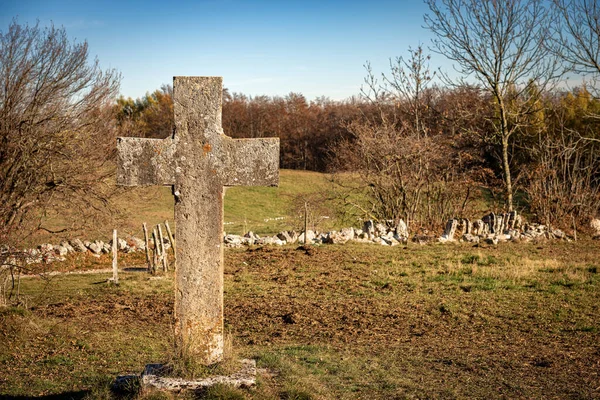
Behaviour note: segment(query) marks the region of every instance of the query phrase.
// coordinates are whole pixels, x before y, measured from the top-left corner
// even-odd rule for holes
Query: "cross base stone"
[[[244,359],[240,361],[241,369],[237,372],[228,376],[210,376],[205,378],[192,380],[181,378],[168,377],[168,371],[163,364],[148,364],[142,374],[140,382],[141,390],[143,392],[158,390],[174,392],[188,391],[196,391],[208,388],[218,384],[227,385],[239,388],[244,388],[253,386],[256,382],[256,360]]]

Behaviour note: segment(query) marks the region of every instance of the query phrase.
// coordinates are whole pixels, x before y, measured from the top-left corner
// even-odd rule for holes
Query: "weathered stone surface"
[[[130,248],[133,248],[138,251],[145,251],[145,242],[141,239],[134,236],[133,236],[129,238],[127,242]]]
[[[328,233],[323,237],[322,242],[328,244],[343,244],[350,240],[349,236],[343,234],[342,232],[333,231]]]
[[[489,225],[482,220],[480,219],[476,219],[478,220],[473,221],[471,234],[481,236],[485,235],[490,232],[489,231]]]
[[[395,233],[398,238],[407,238],[409,234],[408,233],[408,229],[406,224],[404,220],[400,219],[396,225],[395,229]]]
[[[255,244],[255,240],[247,237],[242,237],[242,245],[250,246]]]
[[[74,248],[76,252],[79,252],[83,253],[88,251],[87,248],[83,242],[79,239],[74,239],[70,241],[71,246]]]
[[[495,213],[491,212],[491,213],[483,217],[482,220],[486,225],[487,223],[489,233],[496,233],[495,226],[496,228],[496,217]]]
[[[173,138],[159,139],[134,138],[129,137],[117,138],[117,180],[118,184],[125,186],[170,185],[175,184],[176,167],[175,154],[177,147],[177,142]]]
[[[120,251],[124,251],[128,250],[129,246],[127,243],[127,241],[121,238],[118,238],[117,241],[117,249]]]
[[[228,245],[230,247],[237,247],[241,246],[242,242],[242,237],[241,237],[237,235],[227,234],[224,238],[224,243]]]
[[[439,239],[440,243],[441,242],[455,241],[454,240],[455,233],[458,225],[458,220],[456,219],[450,219],[447,223],[443,234]]]
[[[498,242],[506,242],[510,240],[511,238],[511,236],[507,234],[499,234],[495,237]]]
[[[374,243],[382,245],[387,245],[389,244],[380,237],[374,237],[372,240]]]
[[[308,243],[312,242],[316,237],[315,233],[311,230],[308,230],[306,233],[306,239]],[[305,241],[305,234],[303,231],[299,236],[298,241],[302,243],[306,242]]]
[[[252,240],[256,240],[260,239],[260,236],[255,234],[254,232],[250,231],[245,234],[244,233],[244,237],[254,239]]]
[[[103,250],[104,243],[99,241],[95,241],[95,242],[89,244],[87,247],[93,254],[101,254]]]
[[[485,241],[488,244],[493,245],[497,245],[499,241],[497,237],[488,237],[490,238],[486,238]]]
[[[286,242],[287,243],[293,243],[293,239],[289,232],[287,231],[282,231],[276,235],[279,239]]]
[[[174,185],[177,248],[177,262],[175,284],[175,335],[178,349],[206,364],[221,361],[223,352],[223,205],[224,187],[240,185],[262,185],[273,186],[278,185],[279,139],[233,139],[224,135],[221,125],[222,77],[174,77],[174,94],[175,136],[162,140],[120,138],[117,143],[118,159],[117,182],[122,185]]]
[[[378,236],[382,236],[387,234],[388,232],[388,226],[382,223],[377,223],[375,226],[375,234]]]
[[[259,239],[260,241],[260,236],[251,231],[250,231],[245,234],[242,240],[243,243],[247,245],[253,245],[258,242]]]
[[[355,231],[353,227],[349,227],[351,228],[343,228],[339,231],[341,235],[349,240],[354,240],[354,239],[356,236]]]
[[[374,237],[375,233],[375,226],[373,221],[372,220],[368,220],[364,222],[363,227],[363,231],[367,236],[368,239],[372,239]]]
[[[68,241],[63,241],[59,244],[63,247],[70,253],[75,252],[75,250]]]
[[[241,360],[241,367],[239,371],[229,376],[213,376],[202,379],[190,380],[168,377],[168,370],[159,364],[151,364],[146,366],[141,379],[142,390],[145,391],[153,389],[158,390],[164,390],[172,392],[179,392],[183,390],[196,391],[219,384],[237,387],[252,387],[256,382],[256,364],[254,360]]]
[[[393,233],[391,237],[387,235],[379,237],[381,238],[382,244],[388,245],[390,246],[394,246],[399,244],[399,242],[393,238]]]
[[[57,246],[55,248],[56,253],[60,256],[66,256],[69,252],[67,248],[61,245]]]
[[[593,218],[590,223],[590,227],[592,228],[593,234],[593,238],[596,239],[600,239],[600,219],[599,219]]]
[[[276,236],[267,236],[260,238],[257,243],[263,245],[278,245],[280,246],[285,244],[286,242],[281,240]]]
[[[462,241],[470,243],[479,243],[480,239],[480,237],[467,233],[465,233],[461,238]]]

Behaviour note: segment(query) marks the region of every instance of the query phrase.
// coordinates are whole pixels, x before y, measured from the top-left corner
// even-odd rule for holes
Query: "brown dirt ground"
[[[600,284],[597,250],[583,245],[561,245],[557,247],[516,245],[505,249],[431,246],[404,249],[354,245],[302,249],[265,247],[227,251],[225,267],[225,323],[241,353],[263,359],[271,353],[298,364],[299,371],[313,371],[315,379],[301,384],[316,398],[527,398],[588,399],[600,398]],[[36,306],[31,312],[38,318],[59,321],[74,327],[93,333],[111,330],[142,332],[153,330],[156,335],[167,337],[172,318],[173,298],[161,291],[117,291],[102,290],[92,295],[74,296]],[[543,260],[534,275],[523,278],[490,280],[477,277],[475,273],[448,273],[448,260],[465,260],[465,253],[493,263],[478,268],[501,268],[526,257],[535,260],[551,259],[553,267],[544,273]],[[53,344],[38,345],[36,360],[44,359]],[[283,387],[277,376],[264,379],[262,386]],[[13,361],[11,373],[22,374],[25,367]],[[12,334],[5,325],[1,333],[6,338]],[[577,273],[568,279],[566,270],[566,266]],[[88,358],[93,352],[87,349],[81,357]],[[63,354],[71,354],[73,347],[67,346]]]

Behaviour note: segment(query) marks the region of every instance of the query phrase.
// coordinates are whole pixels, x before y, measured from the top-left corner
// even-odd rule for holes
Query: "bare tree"
[[[530,211],[546,224],[564,227],[587,222],[600,211],[600,147],[597,141],[582,139],[579,132],[585,131],[586,125],[590,125],[590,121],[582,118],[589,109],[599,109],[593,106],[595,102],[587,91],[578,91],[576,98],[569,93],[556,95],[551,99],[547,119],[548,131],[540,134],[528,149],[534,161],[527,172],[528,178],[528,185],[527,189]],[[589,134],[598,134],[597,129]]]
[[[423,116],[426,107],[426,103],[425,99],[427,90],[436,73],[431,71],[429,65],[430,56],[423,53],[423,49],[420,44],[416,49],[409,48],[410,57],[407,60],[402,57],[397,57],[393,63],[390,59],[390,67],[391,75],[387,76],[383,73],[383,80],[386,84],[385,91],[389,93],[391,97],[397,100],[397,105],[403,104],[407,110],[409,115],[413,121],[412,126],[417,137],[427,136],[427,125],[423,120]]]
[[[597,76],[600,72],[600,5],[597,0],[554,0],[554,5],[559,13],[562,24],[557,26],[556,35],[555,37],[559,39],[559,55],[572,67],[575,72],[582,74],[592,74]]]
[[[416,50],[409,49],[409,58],[399,57],[390,62],[390,74],[377,79],[368,63],[366,65],[367,74],[362,91],[363,97],[379,111],[366,120],[355,120],[348,124],[347,128],[351,135],[348,140],[342,141],[334,151],[343,169],[357,172],[360,178],[357,188],[340,178],[337,182],[341,187],[362,191],[365,196],[354,196],[343,190],[339,193],[347,196],[345,201],[356,209],[363,218],[398,221],[402,218],[413,232],[420,228],[435,228],[444,220],[460,212],[461,204],[467,203],[463,195],[469,191],[459,167],[458,154],[453,144],[456,138],[449,138],[438,123],[440,118],[435,110],[435,101],[441,91],[431,84],[433,75],[430,71],[428,57],[419,45]]]
[[[510,211],[513,207],[513,186],[509,153],[511,136],[527,123],[527,115],[534,113],[539,102],[529,98],[528,94],[546,90],[561,74],[561,66],[550,47],[552,15],[541,0],[501,0],[491,1],[469,0],[426,0],[431,12],[425,15],[425,24],[438,37],[432,41],[435,50],[455,62],[458,71],[468,77],[472,77],[490,93],[495,106],[493,118],[494,133],[502,148],[501,158],[506,194],[506,205]]]
[[[14,20],[6,32],[0,32],[0,242],[24,235],[23,228],[28,216],[37,215],[47,207],[62,203],[74,208],[78,203],[83,209],[96,207],[104,201],[99,188],[102,176],[111,172],[104,164],[110,157],[114,146],[112,126],[113,117],[111,105],[118,91],[120,76],[115,70],[101,71],[97,61],[89,63],[87,43],[70,43],[63,28],[20,25]]]

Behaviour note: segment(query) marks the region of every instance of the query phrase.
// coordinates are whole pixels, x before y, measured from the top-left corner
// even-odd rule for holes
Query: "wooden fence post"
[[[160,244],[161,247],[163,270],[165,273],[168,269],[168,263],[167,256],[164,245],[163,235],[161,227],[161,224],[158,224],[158,228]]]
[[[118,242],[117,235],[117,230],[115,229],[114,228],[113,233],[112,251],[113,255],[112,265],[113,273],[112,282],[116,285],[118,285],[118,270],[117,257],[118,247],[117,240]]]
[[[153,254],[153,273],[156,272],[157,267],[160,257],[160,250],[158,240],[158,236],[156,228],[154,228],[152,234],[153,241],[154,245]]]
[[[308,204],[305,200],[304,207],[304,213],[305,211],[304,218],[304,245],[306,246],[308,242],[307,238],[308,224]]]
[[[145,247],[147,264],[148,272],[152,272],[152,262],[150,256],[149,241],[146,223],[144,221],[143,226],[144,235],[145,243]]]
[[[167,231],[168,236],[172,249],[173,249],[174,259],[176,259],[176,246],[175,241],[170,228],[167,220],[166,219],[164,223]]]

